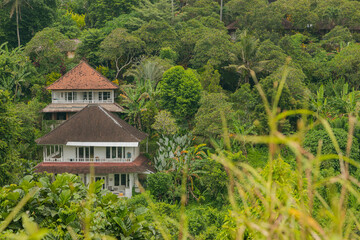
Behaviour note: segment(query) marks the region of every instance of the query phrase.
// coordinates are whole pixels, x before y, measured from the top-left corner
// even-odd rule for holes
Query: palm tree
[[[155,90],[158,83],[162,78],[162,76],[165,70],[163,66],[157,62],[145,59],[143,59],[136,65],[125,73],[124,76],[130,76],[134,77],[135,80],[137,85],[142,85],[143,86],[147,84],[150,83],[152,88]],[[147,79],[149,82],[147,83]]]
[[[124,113],[128,114],[127,115],[127,119],[132,123],[136,125],[140,130],[142,129],[141,118],[141,112],[146,111],[145,104],[147,99],[149,99],[149,94],[142,89],[140,88],[136,88],[133,86],[129,85],[125,85],[120,88],[121,92],[120,97],[122,97],[122,103],[125,108]]]
[[[23,68],[15,67],[14,72],[15,73],[14,77],[15,91],[14,90],[15,99],[19,99],[21,94],[21,83],[26,83],[26,77],[31,74],[31,73],[26,70],[28,70],[27,68]]]
[[[257,53],[259,42],[259,40],[252,36],[245,30],[240,34],[240,41],[236,44],[238,48],[238,49],[240,64],[238,65],[230,65],[227,67],[231,68],[235,68],[237,72],[244,75],[245,80],[245,84],[249,82],[250,73],[250,70],[253,70],[254,72],[258,72],[262,71],[263,67],[263,65],[268,61],[258,61],[257,57]],[[239,86],[240,84],[241,83],[239,79]]]
[[[20,47],[21,43],[20,42],[19,22],[19,17],[21,17],[21,7],[24,1],[25,2],[28,4],[28,2],[24,0],[3,0],[1,7],[3,7],[7,5],[11,5],[10,16],[11,19],[15,11],[16,16],[17,34],[18,43],[18,47]]]

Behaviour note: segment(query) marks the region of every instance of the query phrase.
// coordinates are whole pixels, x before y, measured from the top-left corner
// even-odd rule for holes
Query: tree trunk
[[[174,0],[171,0],[172,16],[172,21],[174,21]]]
[[[223,15],[223,0],[221,0],[220,3],[220,21],[222,21]]]
[[[19,17],[18,4],[16,7],[16,17],[17,31],[18,46],[19,48],[21,44],[20,43],[19,25]]]

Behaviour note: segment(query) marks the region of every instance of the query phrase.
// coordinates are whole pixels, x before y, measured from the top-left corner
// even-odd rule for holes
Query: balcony
[[[113,99],[101,100],[73,100],[57,99],[52,99],[52,103],[112,103],[114,102]]]
[[[103,162],[130,162],[133,160],[130,158],[59,158],[53,157],[51,158],[46,158],[45,157],[44,162],[98,162],[96,163]]]

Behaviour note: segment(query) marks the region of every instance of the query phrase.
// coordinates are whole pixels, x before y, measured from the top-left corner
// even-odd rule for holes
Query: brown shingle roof
[[[83,61],[82,62],[65,74],[52,84],[45,89],[50,90],[101,90],[99,89],[105,90],[118,89],[119,87],[115,84],[110,81],[104,76],[98,72],[88,64]]]
[[[132,162],[117,163],[113,162],[92,163],[86,162],[43,162],[37,165],[35,169],[36,172],[60,173],[66,173],[81,174],[90,173],[90,167],[94,167],[95,173],[96,174],[122,173],[143,173],[147,171],[155,172],[154,168],[150,165],[148,159],[144,155],[140,155]]]
[[[42,108],[41,112],[49,113],[52,112],[78,112],[88,105],[87,103],[51,103],[43,109]],[[110,112],[123,112],[123,108],[121,106],[116,103],[99,103],[99,105],[105,109]]]
[[[70,141],[73,142],[140,142],[145,139],[147,135],[124,121],[114,114],[109,112],[99,105],[90,104],[53,130],[44,136],[36,140],[37,143],[42,145],[49,144],[65,144]]]

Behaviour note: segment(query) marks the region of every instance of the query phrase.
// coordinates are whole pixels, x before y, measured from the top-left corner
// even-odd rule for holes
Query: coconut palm
[[[158,62],[146,59],[143,59],[136,65],[125,73],[124,76],[130,76],[134,77],[135,80],[137,85],[141,85],[142,86],[147,85],[151,84],[146,88],[151,87],[155,90],[158,83],[160,81],[165,70],[163,66],[160,64]]]
[[[250,74],[250,70],[252,70],[256,73],[262,71],[264,64],[268,61],[259,61],[259,59],[257,59],[257,53],[259,44],[259,40],[252,36],[245,30],[239,35],[240,41],[236,43],[236,45],[238,52],[238,59],[240,60],[240,64],[238,65],[229,65],[228,68],[232,68],[236,69],[237,72],[244,75],[245,83],[249,83]],[[239,86],[241,82],[239,80]]]
[[[25,3],[29,5],[29,3],[25,0],[3,0],[0,6],[3,7],[9,5],[11,6],[10,13],[10,17],[11,19],[15,12],[16,18],[17,32],[18,46],[19,48],[21,44],[20,39],[19,22],[19,18],[21,18],[21,6]]]

